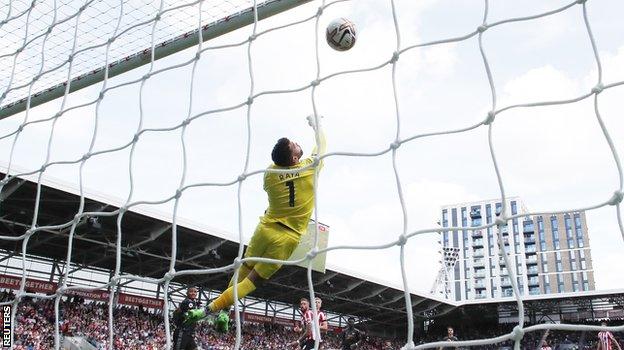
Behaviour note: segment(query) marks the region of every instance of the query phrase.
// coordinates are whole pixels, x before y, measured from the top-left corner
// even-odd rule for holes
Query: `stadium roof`
[[[325,274],[314,272],[313,277],[316,293],[324,299],[324,308],[332,312],[345,315],[354,315],[394,329],[405,327],[406,313],[403,288],[388,285],[331,265]],[[121,273],[156,278],[161,278],[169,269],[171,246],[171,215],[143,207],[135,207],[124,214],[122,224],[122,250]],[[229,265],[237,255],[239,245],[227,233],[198,223],[177,218],[178,240],[176,271]],[[73,241],[71,261],[85,268],[95,267],[114,270],[117,233],[117,216],[98,216],[96,223],[84,217],[77,226]],[[0,191],[0,228],[3,235],[20,236],[31,226],[37,185],[35,177],[12,178]],[[77,188],[64,182],[45,177],[42,182],[37,226],[60,226],[73,220],[79,206],[79,192]],[[257,298],[288,303],[296,303],[299,297],[308,293],[307,280],[307,270],[296,266],[285,266],[266,284],[252,294]],[[66,260],[69,228],[40,230],[30,237],[27,248],[28,254],[62,262]],[[414,314],[430,316],[451,311],[455,305],[446,301],[411,293]],[[189,275],[175,278],[176,282],[217,290],[227,285],[231,273],[219,273],[207,275]],[[84,212],[113,212],[123,205],[122,200],[95,193],[88,193],[85,197]],[[22,241],[12,241],[0,240],[0,249],[6,250],[9,255],[0,261],[21,253]],[[2,178],[7,170],[1,170]]]

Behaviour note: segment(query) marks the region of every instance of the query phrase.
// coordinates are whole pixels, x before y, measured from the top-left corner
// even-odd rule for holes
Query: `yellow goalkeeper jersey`
[[[291,171],[284,173],[265,173],[264,178],[264,189],[267,193],[269,202],[269,206],[260,222],[269,223],[277,222],[287,226],[301,235],[306,232],[307,228],[314,206],[314,166],[304,170],[300,169],[313,163],[313,158],[305,158],[296,165],[288,167],[283,167],[272,165],[268,169],[287,169]],[[322,161],[317,168],[319,171],[322,166]]]

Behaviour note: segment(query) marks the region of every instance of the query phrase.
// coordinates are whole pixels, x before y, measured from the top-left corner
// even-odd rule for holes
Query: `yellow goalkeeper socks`
[[[251,270],[246,264],[242,264],[239,271],[238,280],[237,282],[240,283],[243,279],[247,277],[247,276]],[[228,288],[233,286],[234,281],[234,277],[233,275],[228,285]]]
[[[234,304],[234,291],[233,285],[226,290],[216,299],[210,303],[209,308],[213,313],[227,308]],[[238,290],[238,297],[239,299],[243,298],[247,295],[255,290],[256,288],[252,281],[245,277],[241,282],[237,284]]]

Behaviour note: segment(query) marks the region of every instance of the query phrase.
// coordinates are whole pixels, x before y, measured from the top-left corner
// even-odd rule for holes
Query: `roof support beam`
[[[352,283],[346,288],[336,293],[335,294],[335,295],[339,295],[350,291],[365,283],[367,281],[363,280],[357,280]]]
[[[150,233],[148,238],[144,240],[132,245],[127,248],[132,249],[133,249],[137,248],[146,243],[153,241],[169,230],[173,226],[170,224],[165,224],[167,225],[162,225],[153,229]]]
[[[20,178],[11,178],[16,180],[9,181],[9,182],[3,186],[0,187],[0,203],[7,199],[10,196],[22,186],[22,185],[27,181]]]
[[[367,294],[362,297],[361,297],[356,300],[360,301],[373,297],[384,291],[388,289],[388,287],[386,286],[382,286],[378,288],[372,290],[372,292]]]

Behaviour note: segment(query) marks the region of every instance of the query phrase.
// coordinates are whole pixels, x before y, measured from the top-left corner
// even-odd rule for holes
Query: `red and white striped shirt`
[[[302,316],[302,324],[304,328],[309,324],[312,324],[314,319],[313,311],[310,309],[305,312]],[[326,315],[325,315],[323,311],[318,310],[319,328],[322,323],[327,321]],[[309,339],[316,340],[313,328],[311,328],[311,332],[308,332],[307,338]],[[319,342],[323,340],[319,339]]]
[[[613,339],[615,341],[611,332],[607,331],[600,331],[598,334],[599,341],[600,345],[600,349],[605,350],[612,350],[611,340]]]

